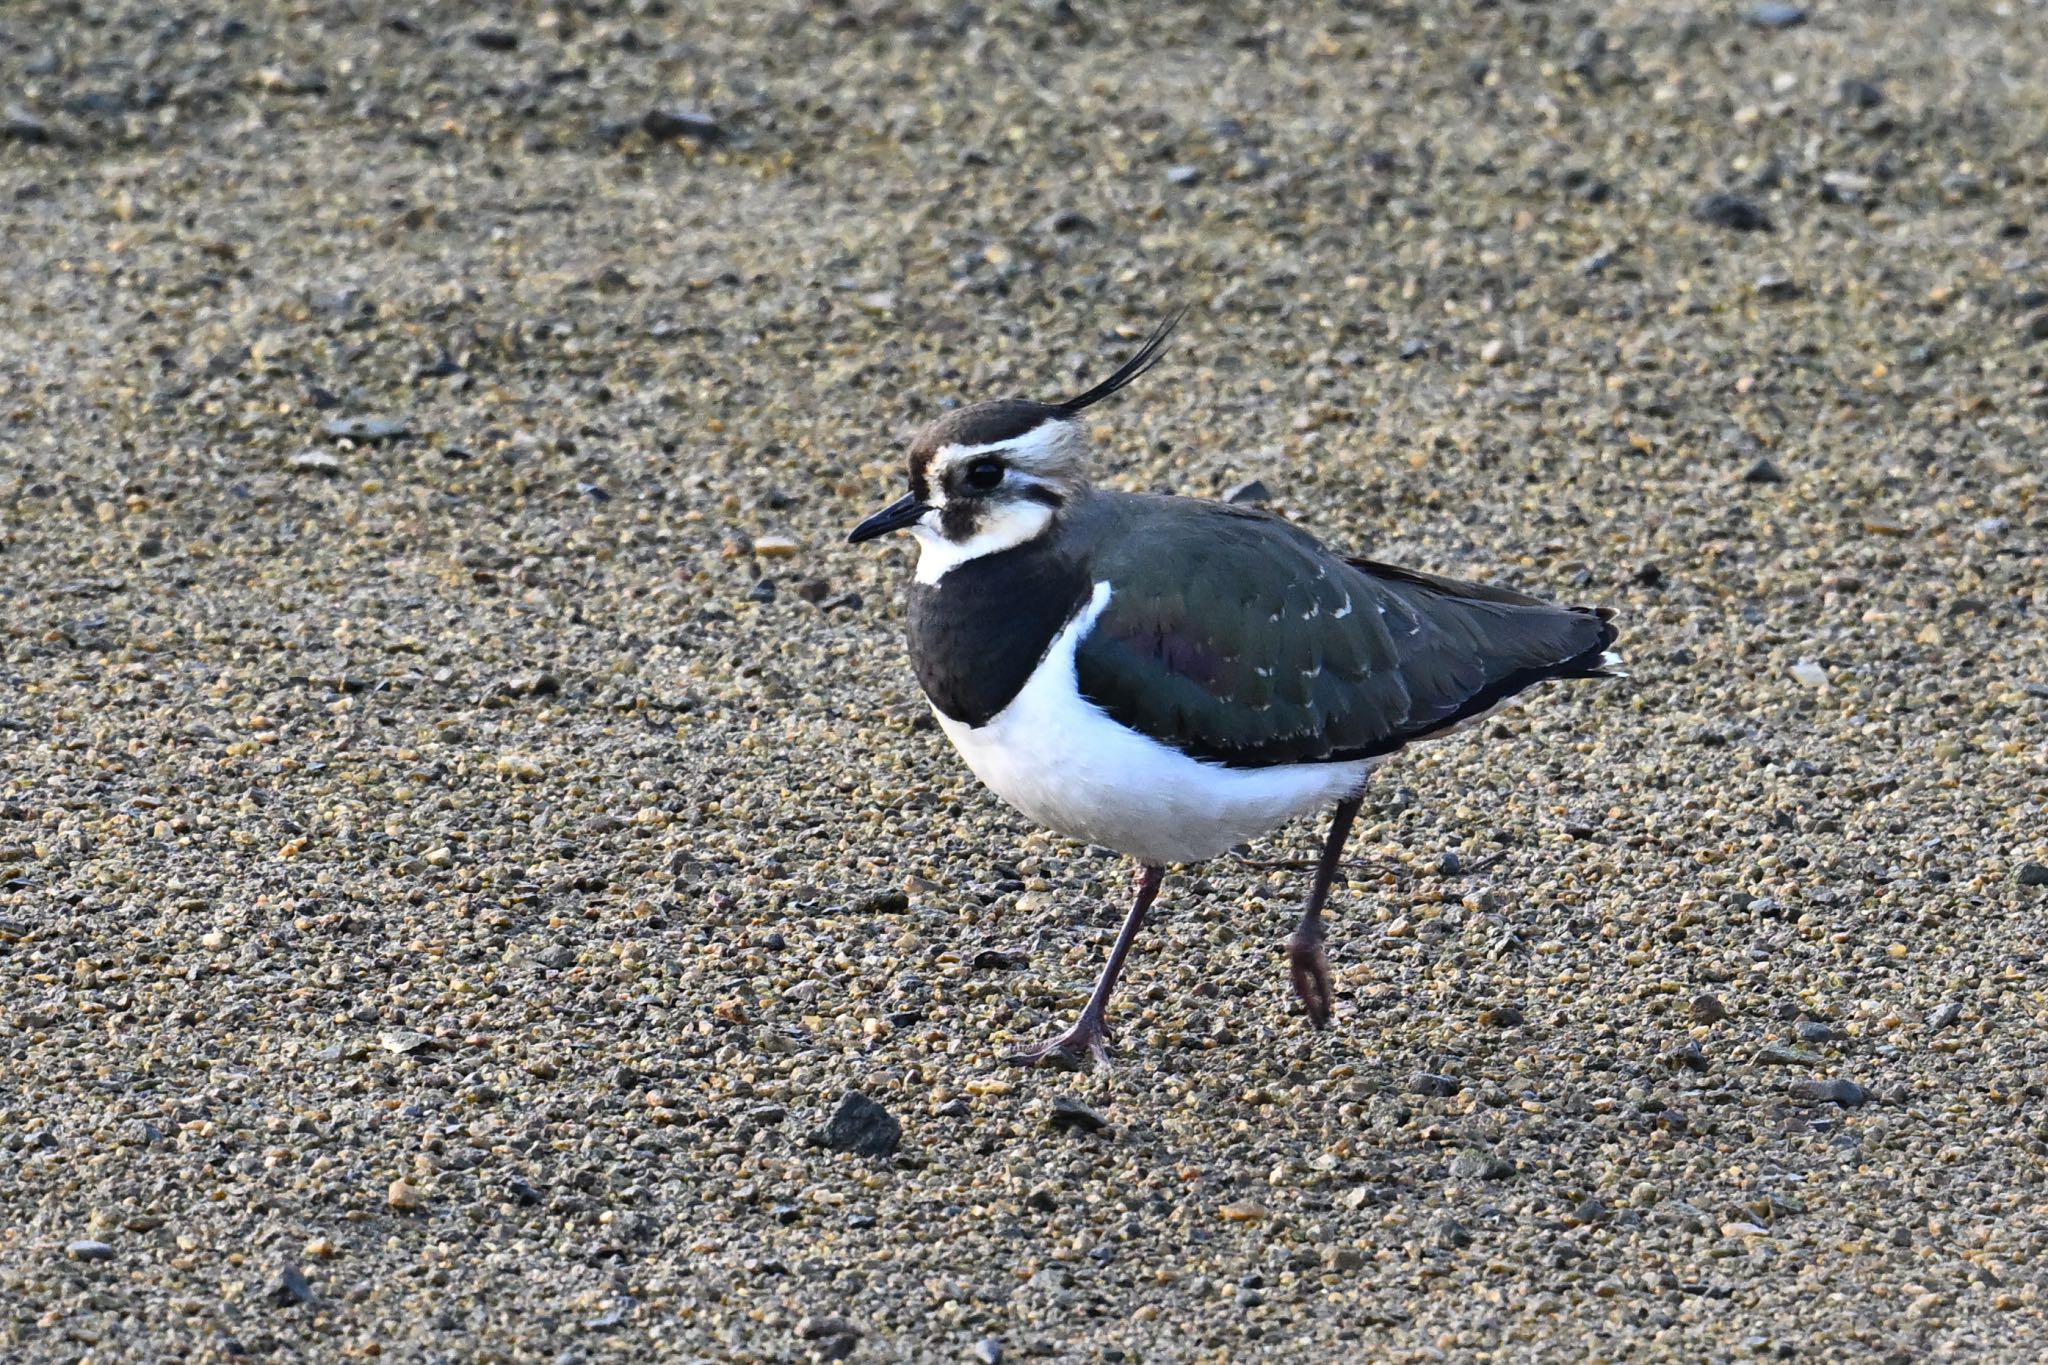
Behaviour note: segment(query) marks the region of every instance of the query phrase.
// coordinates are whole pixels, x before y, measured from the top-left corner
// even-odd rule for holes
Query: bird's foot
[[[1028,1046],[1006,1057],[1006,1061],[1013,1065],[1032,1066],[1047,1064],[1059,1069],[1071,1071],[1085,1070],[1091,1065],[1108,1066],[1108,1030],[1103,1021],[1093,1013],[1085,1011],[1075,1024],[1054,1038]]]
[[[1328,1028],[1333,1000],[1333,988],[1322,936],[1298,930],[1286,940],[1292,985],[1314,1027],[1320,1030]]]

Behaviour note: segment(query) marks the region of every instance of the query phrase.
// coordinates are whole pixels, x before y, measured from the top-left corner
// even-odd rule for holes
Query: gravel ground
[[[2048,893],[2048,24],[2038,3],[1295,6],[1245,21],[1214,7],[837,2],[750,7],[116,3],[0,10],[0,1356],[10,1361],[421,1360],[2018,1360],[2048,1353],[2048,969],[2040,955]],[[1254,477],[1302,524],[1377,556],[1617,607],[1636,680],[1563,689],[1386,772],[1332,909],[1339,1026],[1317,1036],[1293,1010],[1279,952],[1306,874],[1222,861],[1175,876],[1124,980],[1117,1066],[1084,1076],[1007,1071],[997,1059],[1077,1009],[1124,906],[1122,866],[1029,828],[977,787],[928,720],[899,643],[909,546],[846,548],[844,528],[898,491],[903,437],[942,403],[1014,390],[1054,397],[1112,365],[1174,300],[1195,305],[1171,361],[1097,420],[1107,483],[1213,494]],[[1306,824],[1264,841],[1265,861],[1312,853]]]

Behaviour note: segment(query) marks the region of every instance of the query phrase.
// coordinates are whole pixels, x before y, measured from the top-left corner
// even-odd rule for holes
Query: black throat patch
[[[1086,601],[1092,587],[1083,568],[1053,548],[1048,535],[1027,543],[957,564],[934,584],[913,584],[909,607],[909,643],[914,669],[923,690],[942,715],[975,728],[987,724],[1017,696],[1057,635]]]

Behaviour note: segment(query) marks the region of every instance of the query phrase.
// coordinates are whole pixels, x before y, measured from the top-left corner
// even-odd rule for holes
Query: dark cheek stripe
[[[947,502],[941,513],[941,529],[947,539],[956,543],[966,542],[974,533],[980,520],[981,507],[975,499],[954,497]]]

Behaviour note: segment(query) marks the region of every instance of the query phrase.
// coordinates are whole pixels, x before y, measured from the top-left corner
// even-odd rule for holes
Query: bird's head
[[[1080,411],[1120,390],[1157,363],[1182,312],[1178,311],[1161,324],[1134,355],[1109,378],[1077,397],[1056,404],[1011,398],[977,403],[951,411],[923,427],[908,449],[908,493],[855,527],[847,539],[857,544],[906,527],[920,540],[919,580],[932,582],[957,563],[1027,543],[1045,532],[1068,504],[1087,492],[1087,440],[1079,419]]]

